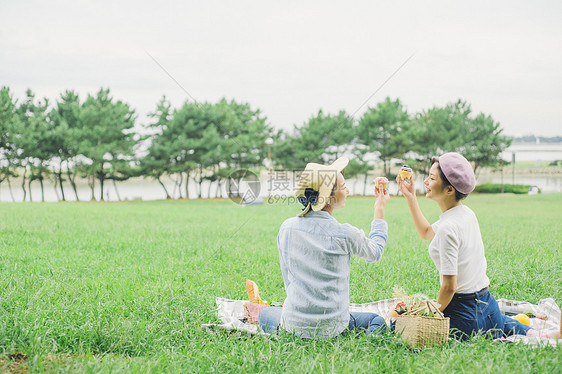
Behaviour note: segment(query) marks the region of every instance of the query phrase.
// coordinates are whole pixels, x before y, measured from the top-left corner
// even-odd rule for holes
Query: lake
[[[106,183],[104,197],[105,201],[117,201],[119,193],[120,199],[135,200],[157,200],[165,198],[165,194],[161,186],[155,181],[151,179],[137,179],[117,183],[117,192],[112,183]],[[511,161],[514,153],[516,162],[533,162],[562,160],[562,144],[514,144],[502,153],[502,157],[507,161]],[[504,170],[503,183],[509,183],[533,185],[539,187],[543,193],[562,193],[562,178],[560,174],[550,176],[542,175],[518,175],[512,176],[510,167],[506,167]],[[23,193],[19,181],[13,181],[11,194],[6,181],[0,185],[0,201],[12,201],[12,196],[15,201],[22,201]],[[292,188],[284,191],[267,191],[272,182],[268,180],[266,171],[260,177],[260,187],[259,195],[263,197],[269,194],[292,195]],[[502,178],[499,173],[487,173],[477,177],[477,183],[502,183]],[[45,200],[49,202],[55,202],[59,200],[53,182],[45,182]],[[348,180],[347,184],[352,194],[363,194],[363,178],[361,177],[357,180]],[[81,200],[88,202],[91,198],[91,192],[86,182],[78,183],[78,195]],[[215,198],[216,182],[209,186],[209,181],[204,181],[202,188],[204,198]],[[41,201],[41,190],[38,182],[33,182],[31,193],[34,201]],[[75,201],[75,196],[69,184],[64,184],[65,192],[67,201]],[[368,195],[373,195],[373,177],[368,178],[366,191]],[[191,181],[189,185],[190,198],[196,196],[196,184]],[[171,194],[174,190],[174,183],[168,179],[165,184]],[[391,194],[397,194],[397,186],[392,182],[389,188]],[[419,178],[416,183],[421,192],[423,184],[423,178]],[[95,191],[96,199],[99,199],[99,185]],[[222,196],[228,196],[223,185],[222,190]],[[174,196],[178,196],[177,190]],[[210,196],[207,194],[210,189]]]
[[[524,162],[533,161],[537,162],[544,161],[549,161],[562,160],[562,144],[556,143],[544,143],[540,144],[522,143],[515,143],[505,150],[501,155],[505,161],[512,161],[513,154],[515,154],[515,162]]]
[[[165,198],[165,194],[161,186],[155,181],[146,179],[120,182],[117,186],[120,199],[135,200],[157,200]],[[562,193],[562,176],[521,176],[515,175],[515,184],[525,184],[538,186],[545,193]],[[12,195],[15,201],[21,201],[23,197],[21,186],[12,183],[12,193],[11,195],[6,182],[0,186],[0,201],[12,201]],[[292,196],[292,188],[279,191],[271,191],[269,187],[271,183],[267,178],[262,176],[259,185],[260,189],[259,196],[264,197],[268,195]],[[351,179],[346,182],[351,194],[363,194],[363,177],[357,180]],[[45,182],[45,201],[54,202],[58,201],[57,192],[59,196],[61,191],[55,192],[53,183]],[[112,183],[107,183],[105,187],[104,200],[109,201],[117,201],[117,193]],[[90,188],[83,183],[78,185],[78,196],[83,201],[88,201],[92,198]],[[501,183],[501,176],[495,175],[478,176],[477,183]],[[215,182],[209,186],[212,195],[208,196],[209,182],[205,181],[202,186],[204,198],[214,198],[217,187]],[[41,195],[39,184],[35,182],[32,186],[32,193],[33,201],[40,201]],[[64,184],[65,192],[67,201],[75,201],[74,193],[69,185]],[[369,177],[367,181],[366,195],[373,195],[373,177]],[[192,181],[189,185],[190,196],[194,197],[196,193],[196,185]],[[398,190],[395,182],[391,182],[389,188],[390,194],[396,194]],[[512,183],[512,176],[508,173],[504,173],[503,183]],[[422,193],[423,178],[417,178],[416,185]],[[174,190],[172,181],[166,183],[170,193]],[[240,189],[243,193],[249,188],[243,184]],[[99,185],[96,189],[96,199],[99,199]],[[222,190],[222,196],[228,196],[223,185]],[[178,197],[177,190],[175,196]]]

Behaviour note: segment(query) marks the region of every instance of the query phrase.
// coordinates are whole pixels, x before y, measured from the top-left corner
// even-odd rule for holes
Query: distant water
[[[557,193],[562,192],[562,176],[555,177],[537,176],[529,177],[517,176],[516,174],[514,178],[506,173],[503,178],[503,184],[520,184],[540,187],[542,193]],[[502,178],[499,176],[493,175],[495,176],[487,176],[479,177],[477,181],[478,184],[489,183],[493,183],[498,184],[502,183]]]
[[[165,199],[165,193],[161,186],[151,178],[131,181],[119,182],[116,191],[112,183],[107,183],[105,187],[104,200],[109,201],[117,201],[119,195],[122,200],[156,200]],[[515,152],[515,162],[536,162],[562,160],[562,144],[514,144],[502,154],[503,159],[510,162]],[[525,184],[538,186],[545,193],[562,193],[562,176],[517,176],[513,179],[509,169],[505,169],[503,183]],[[214,198],[217,194],[217,183],[210,184],[206,180],[202,187],[203,198]],[[350,189],[352,194],[363,194],[363,177],[356,180],[348,180],[346,184]],[[51,182],[45,182],[45,200],[49,202],[55,202],[59,200]],[[88,202],[91,198],[91,192],[86,183],[78,186],[79,199]],[[479,176],[477,183],[501,183],[501,175],[489,175]],[[0,201],[13,201],[6,182],[0,184]],[[12,193],[15,201],[22,201],[23,193],[19,183],[12,183]],[[33,201],[41,201],[41,191],[38,182],[33,182],[32,187],[32,193]],[[65,185],[65,193],[67,201],[75,201],[75,196],[69,185]],[[262,177],[260,196],[266,196],[268,181]],[[189,193],[191,198],[195,197],[197,187],[192,181],[189,185]],[[178,191],[174,191],[173,183],[169,182],[167,186],[169,193],[176,197],[180,196]],[[373,195],[373,182],[370,178],[367,183],[366,194]],[[390,193],[394,195],[397,191],[396,184],[391,182]],[[223,186],[218,195],[226,197],[226,192]],[[99,201],[100,190],[96,188],[95,197]],[[423,185],[423,180],[421,177],[417,184],[421,189]],[[291,195],[291,191],[286,191],[285,195]]]
[[[138,181],[128,181],[117,183],[119,195],[122,200],[160,200],[165,199],[165,192],[157,182],[147,179]],[[515,175],[514,183],[538,186],[543,193],[562,193],[562,176],[547,177],[543,176],[535,176],[523,177]],[[363,177],[357,180],[351,179],[345,182],[352,194],[363,194]],[[209,182],[203,182],[203,198],[216,198],[217,187],[216,183],[212,183],[209,190]],[[54,202],[58,201],[57,195],[52,184],[45,183],[45,201]],[[107,184],[104,196],[104,201],[117,201],[117,193],[112,184]],[[91,193],[88,185],[80,185],[78,189],[79,198],[83,201],[90,201]],[[487,175],[478,177],[478,183],[501,183],[501,176],[493,175]],[[6,184],[2,183],[0,187],[0,200],[5,202],[12,201],[10,193]],[[12,191],[15,201],[22,201],[23,193],[20,186],[12,184]],[[41,192],[38,183],[32,186],[32,193],[33,201],[37,202],[41,200]],[[262,180],[259,196],[264,197],[268,195],[268,180]],[[69,185],[64,187],[67,201],[75,201],[75,196]],[[369,177],[365,191],[367,195],[373,195],[374,180]],[[389,186],[390,194],[396,194],[398,190],[396,183],[392,181]],[[506,172],[502,181],[507,184],[512,184],[512,175]],[[189,187],[191,199],[196,195],[195,183],[190,183]],[[276,192],[280,196],[292,196],[292,190]],[[416,186],[423,192],[423,178],[419,178],[416,182]],[[223,186],[220,192],[221,197],[226,197],[226,192]],[[95,197],[99,201],[99,190],[96,188]],[[173,193],[173,185],[169,186],[169,192]],[[177,190],[174,196],[178,197]]]
[[[562,144],[549,144],[545,143],[541,144],[516,143],[512,145],[502,153],[502,158],[507,161],[511,162],[512,160],[513,154],[515,154],[515,162],[524,162],[533,161],[537,162],[544,161],[562,161]]]

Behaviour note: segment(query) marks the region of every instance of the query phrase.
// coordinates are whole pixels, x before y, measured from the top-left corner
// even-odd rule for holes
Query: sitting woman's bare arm
[[[443,282],[441,286],[437,300],[437,302],[441,305],[440,308],[441,311],[444,311],[451,301],[455,293],[457,286],[457,275],[443,275]]]
[[[435,234],[431,226],[421,211],[418,204],[415,193],[415,188],[413,179],[410,179],[410,184],[407,183],[398,175],[396,179],[399,188],[403,195],[406,199],[409,207],[414,224],[419,236],[423,240],[430,240],[434,238]]]

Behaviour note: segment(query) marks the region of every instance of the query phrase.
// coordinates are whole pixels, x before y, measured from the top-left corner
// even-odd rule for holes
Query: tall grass
[[[276,235],[281,222],[299,211],[298,205],[282,203],[241,207],[229,201],[159,201],[119,203],[0,204],[0,365],[4,370],[116,372],[222,372],[227,371],[296,372],[448,372],[455,371],[554,372],[560,370],[561,348],[541,348],[495,343],[478,338],[467,343],[450,342],[446,347],[413,351],[392,337],[347,336],[325,341],[305,341],[291,336],[267,337],[221,332],[212,334],[201,331],[201,324],[218,322],[215,311],[215,297],[246,299],[244,281],[251,278],[259,285],[261,296],[270,301],[282,301],[285,296],[276,247]],[[474,195],[465,202],[478,215],[485,245],[493,295],[500,297],[538,302],[541,298],[551,297],[562,304],[562,232],[561,228],[562,195],[519,196],[505,195]],[[391,297],[393,285],[435,297],[439,289],[438,274],[427,254],[427,243],[418,239],[404,199],[392,198],[387,207],[386,218],[389,224],[389,241],[382,261],[371,265],[357,258],[352,261],[350,302],[364,302]],[[341,222],[348,222],[368,232],[372,215],[373,198],[349,198],[346,208],[333,214]],[[441,212],[434,203],[420,197],[420,205],[430,221],[436,220]]]

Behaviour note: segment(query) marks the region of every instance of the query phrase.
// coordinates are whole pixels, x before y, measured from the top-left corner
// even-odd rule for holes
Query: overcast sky
[[[130,104],[139,115],[139,122],[147,122],[146,114],[154,109],[159,99],[165,94],[176,108],[190,97],[159,66],[150,55],[197,101],[217,101],[222,97],[248,103],[262,110],[273,127],[289,129],[301,124],[320,109],[333,114],[342,108],[352,114],[410,55],[415,55],[366,105],[374,105],[386,97],[399,98],[411,113],[462,98],[470,103],[474,111],[490,114],[501,123],[507,135],[528,134],[547,136],[562,135],[562,1],[433,1],[380,2],[374,1],[184,1],[56,1],[1,1],[0,6],[0,85],[9,86],[16,98],[22,99],[28,87],[39,96],[55,100],[65,89],[75,89],[83,99],[103,87],[111,89],[114,97]],[[357,118],[364,112],[366,106],[357,111]]]

